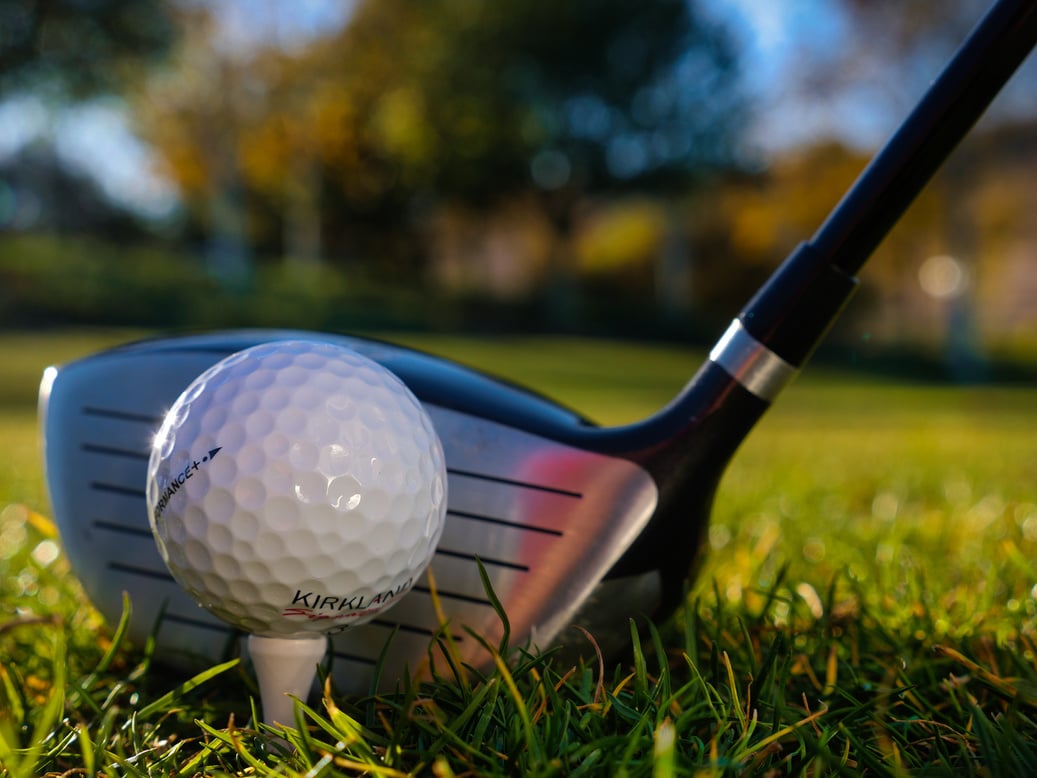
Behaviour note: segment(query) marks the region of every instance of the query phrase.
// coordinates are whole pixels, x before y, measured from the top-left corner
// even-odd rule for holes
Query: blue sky
[[[775,151],[808,141],[814,137],[837,135],[852,143],[863,146],[871,146],[881,141],[886,129],[867,119],[868,109],[863,106],[848,112],[829,105],[805,104],[795,79],[798,61],[821,59],[821,53],[841,43],[847,33],[846,24],[835,4],[821,0],[717,0],[715,12],[730,21],[741,38],[744,80],[752,98],[758,123],[753,132],[757,144],[768,151]]]
[[[799,62],[821,59],[824,51],[840,45],[849,31],[835,4],[821,0],[711,0],[712,12],[733,23],[743,47],[743,69],[758,121],[749,134],[755,146],[771,154],[818,137],[839,136],[845,141],[863,148],[878,146],[901,117],[877,108],[872,96],[851,90],[822,102],[804,100],[795,79]],[[29,96],[0,104],[0,158],[11,153],[36,136],[49,136],[64,159],[95,177],[110,197],[156,216],[176,206],[176,190],[152,172],[153,158],[147,146],[134,136],[117,100],[99,101],[53,113]],[[352,3],[338,0],[222,0],[214,4],[225,32],[223,38],[229,50],[246,50],[259,41],[277,40],[288,49],[347,21]],[[1005,102],[1021,103],[1025,110],[1035,110],[1033,89],[1023,90],[1017,86]],[[212,0],[186,0],[205,4]]]

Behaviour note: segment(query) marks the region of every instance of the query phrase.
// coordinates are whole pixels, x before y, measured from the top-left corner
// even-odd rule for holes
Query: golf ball
[[[175,401],[154,439],[148,466],[146,497],[149,519],[161,555],[174,578],[208,611],[246,632],[266,636],[293,636],[311,632],[331,633],[370,620],[400,599],[427,567],[441,534],[446,507],[446,474],[442,447],[427,413],[406,386],[386,368],[344,347],[310,341],[281,341],[255,346],[227,357],[197,378]]]

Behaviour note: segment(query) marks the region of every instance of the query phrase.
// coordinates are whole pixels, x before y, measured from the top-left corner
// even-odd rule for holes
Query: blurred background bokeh
[[[90,325],[172,330],[240,326],[286,326],[325,330],[562,333],[708,344],[794,244],[810,236],[874,151],[907,112],[986,6],[981,0],[740,0],[151,0],[0,0],[0,327],[20,330]],[[819,356],[864,367],[959,380],[1032,376],[1037,358],[1037,80],[1031,60],[864,270],[863,290]]]

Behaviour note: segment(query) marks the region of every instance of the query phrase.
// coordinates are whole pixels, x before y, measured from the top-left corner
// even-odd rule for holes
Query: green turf
[[[102,336],[0,338],[0,363],[11,366],[0,422],[6,452],[0,475],[0,775],[324,775],[421,773],[530,775],[913,774],[1027,775],[1037,771],[1037,435],[1037,389],[955,388],[883,383],[811,368],[796,382],[746,442],[724,478],[710,530],[710,558],[677,619],[638,635],[640,647],[626,663],[570,666],[517,652],[488,676],[444,680],[373,700],[335,695],[300,710],[301,729],[285,733],[295,749],[249,727],[251,682],[240,667],[216,668],[196,683],[152,669],[140,647],[121,646],[84,603],[47,520],[35,441],[34,386],[40,366],[113,340]],[[613,343],[523,339],[477,341],[413,336],[408,342],[472,362],[537,387],[604,422],[630,421],[668,400],[702,358],[686,350]]]

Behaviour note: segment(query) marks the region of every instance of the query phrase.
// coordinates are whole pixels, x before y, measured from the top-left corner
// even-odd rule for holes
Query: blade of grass
[[[137,717],[141,719],[147,719],[160,712],[166,711],[180,703],[190,692],[221,674],[235,667],[240,663],[240,659],[233,659],[204,670],[142,708],[137,713]]]

